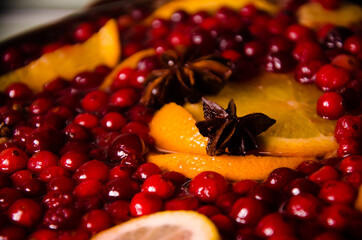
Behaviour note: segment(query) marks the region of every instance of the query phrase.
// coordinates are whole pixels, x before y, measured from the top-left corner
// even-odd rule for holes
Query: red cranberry
[[[87,240],[91,237],[89,232],[83,229],[74,229],[76,230],[71,230],[63,231],[59,232],[59,240]]]
[[[218,197],[215,203],[215,205],[225,212],[229,212],[231,209],[233,205],[238,198],[238,196],[234,193],[230,192],[226,192]]]
[[[220,209],[213,205],[204,205],[196,209],[196,211],[210,218],[211,217],[214,215],[221,213]]]
[[[69,123],[64,129],[64,133],[69,140],[80,141],[86,141],[90,139],[90,135],[88,129],[84,126],[74,123]]]
[[[73,176],[73,177],[77,182],[81,182],[90,179],[97,179],[102,182],[106,181],[108,179],[108,175],[109,169],[107,165],[100,161],[96,160],[92,160],[87,162],[86,162],[77,169]]]
[[[121,159],[130,154],[139,154],[141,155],[145,153],[146,149],[145,145],[141,138],[137,135],[129,133],[124,133],[114,138],[107,151],[107,157],[111,159]]]
[[[217,227],[219,232],[224,235],[227,236],[231,236],[232,234],[235,230],[235,224],[231,218],[223,214],[214,214],[210,219],[216,226]]]
[[[60,41],[55,41],[57,42],[54,42],[47,44],[42,47],[41,53],[44,54],[53,52],[62,47],[65,45],[64,42]]]
[[[59,91],[67,87],[68,87],[68,81],[62,78],[58,77],[51,81],[44,84],[43,87],[43,88],[45,92],[49,92],[54,93]]]
[[[252,226],[256,225],[259,221],[267,212],[266,206],[260,201],[255,199],[244,197],[242,197],[237,200],[234,204],[229,214],[236,222],[244,226]]]
[[[243,17],[247,18],[251,18],[252,17],[258,13],[258,9],[255,5],[251,4],[248,4],[244,6],[240,9],[239,14]]]
[[[345,40],[344,45],[344,49],[353,54],[356,55],[360,54],[362,51],[362,37],[357,35],[352,35]]]
[[[103,91],[99,90],[95,90],[87,94],[81,101],[82,108],[86,111],[95,112],[102,110],[107,104],[108,102],[108,94]]]
[[[286,52],[279,52],[281,53],[277,53],[269,54],[266,59],[265,69],[269,72],[281,73],[285,73],[290,71],[294,69],[296,62],[292,55],[290,53]]]
[[[74,195],[70,193],[59,191],[50,191],[43,196],[42,203],[44,205],[48,208],[67,207],[71,207],[74,202]]]
[[[353,138],[344,138],[340,140],[339,145],[337,151],[337,156],[340,157],[345,157],[354,155],[358,155],[362,153],[362,146],[361,142]]]
[[[195,177],[191,180],[189,190],[190,193],[193,194],[198,197],[201,201],[208,202],[212,202],[216,200],[219,196],[227,191],[229,186],[228,183],[225,178],[221,175],[215,172],[210,171],[206,171],[200,173]]]
[[[58,176],[53,178],[48,182],[47,189],[49,191],[57,191],[57,190],[65,192],[72,192],[76,184],[72,178],[65,176]]]
[[[336,203],[329,206],[327,206],[323,208],[320,216],[320,220],[321,224],[327,228],[334,229],[345,229],[354,220],[356,214],[355,210],[348,206],[343,204]]]
[[[287,202],[285,206],[285,209],[286,213],[297,218],[302,219],[310,220],[317,219],[319,212],[319,211],[321,204],[317,198],[310,194],[302,193],[301,194],[294,196],[291,197]]]
[[[322,184],[330,180],[335,180],[339,178],[339,174],[337,170],[334,168],[330,166],[323,166],[318,170],[313,173],[308,177],[309,179],[310,180],[319,184]]]
[[[75,151],[70,151],[61,156],[61,157],[59,161],[59,165],[70,171],[76,171],[78,168],[89,160],[88,156],[84,153]]]
[[[317,0],[317,2],[319,2],[322,6],[324,8],[330,10],[334,10],[339,8],[341,3],[341,1],[339,0]]]
[[[314,36],[313,31],[309,28],[302,25],[297,24],[293,24],[287,28],[285,32],[286,36],[288,39],[296,42],[309,40],[313,40]]]
[[[74,88],[79,89],[90,89],[98,87],[102,82],[103,80],[101,76],[95,73],[87,72],[82,72],[77,75],[72,79],[71,84]]]
[[[264,183],[264,185],[268,187],[276,190],[280,190],[290,182],[296,178],[299,177],[299,174],[295,171],[289,168],[287,168],[281,167],[283,168],[278,168],[272,171],[269,176]]]
[[[123,115],[117,112],[109,112],[102,118],[101,122],[101,126],[106,129],[108,130],[115,131],[119,130],[126,124],[127,120]]]
[[[39,175],[39,179],[44,182],[48,182],[55,177],[61,176],[65,176],[69,177],[70,175],[70,174],[65,168],[58,166],[52,166],[43,170]]]
[[[54,240],[58,239],[58,235],[55,231],[47,229],[41,229],[37,230],[30,235],[29,239],[36,240]]]
[[[266,51],[265,47],[263,42],[255,40],[254,41],[250,41],[244,44],[244,54],[247,56],[256,58],[262,56]]]
[[[181,186],[187,182],[188,180],[184,175],[178,172],[172,171],[167,171],[162,174],[163,178],[168,180],[169,181],[174,185],[177,187],[177,186]]]
[[[4,173],[13,173],[17,171],[26,167],[28,161],[28,157],[26,153],[20,149],[18,148],[8,148],[0,152],[0,171]]]
[[[55,208],[50,208],[45,212],[42,224],[50,229],[57,230],[73,228],[78,225],[78,222],[80,218],[79,212],[74,208],[68,207],[53,207]]]
[[[58,157],[54,154],[52,152],[46,151],[40,151],[36,153],[31,157],[30,157],[28,161],[27,168],[32,171],[40,173],[42,171],[47,168],[51,166],[56,166],[58,162]]]
[[[123,222],[129,219],[130,218],[129,207],[129,203],[128,201],[118,200],[106,205],[105,204],[105,209],[112,218],[115,223],[118,223]]]
[[[66,143],[59,152],[60,155],[66,154],[67,152],[74,151],[81,152],[86,154],[90,153],[92,145],[89,143],[81,141],[70,141]]]
[[[304,41],[297,43],[297,44],[293,51],[293,56],[300,62],[309,62],[307,61],[322,59],[323,55],[322,49],[320,45],[317,43],[313,41]]]
[[[15,128],[13,132],[13,137],[12,141],[17,145],[22,148],[25,148],[26,144],[26,141],[28,137],[33,130],[33,128],[24,126],[20,126],[20,127]]]
[[[44,183],[42,182],[38,179],[28,179],[24,181],[17,186],[17,189],[24,193],[26,196],[31,197],[38,197],[44,194],[46,190],[45,187]]]
[[[256,232],[258,236],[262,237],[266,237],[287,236],[293,236],[294,234],[294,230],[292,225],[285,219],[283,217],[280,213],[272,213],[265,216],[261,219],[256,227]]]
[[[199,206],[199,202],[198,198],[192,195],[187,195],[179,197],[170,199],[165,202],[164,207],[165,210],[194,210]]]
[[[80,211],[83,212],[88,212],[95,209],[101,209],[104,204],[103,198],[102,195],[95,195],[91,196],[83,198],[77,198],[74,204],[75,208]]]
[[[95,209],[84,215],[81,221],[81,226],[86,229],[91,233],[94,234],[99,232],[108,228],[112,225],[112,221],[110,216],[107,212],[103,210]]]
[[[41,127],[34,130],[33,131],[29,136],[26,145],[26,150],[30,153],[31,153],[37,152],[43,150],[54,152],[56,152],[62,147],[63,143],[63,137],[59,131],[53,128],[45,127]]]
[[[341,117],[345,114],[345,109],[343,105],[343,99],[340,94],[339,94],[335,92],[326,92],[318,99],[317,104],[317,113],[322,117],[328,119],[337,119]]]
[[[72,111],[68,108],[64,106],[56,106],[51,109],[50,108],[50,113],[52,113],[58,116],[64,120],[68,120],[73,117],[73,115]]]
[[[133,173],[133,172],[132,168],[126,165],[127,164],[120,164],[112,168],[109,172],[109,180],[111,180],[121,178],[131,178]]]
[[[74,195],[79,198],[84,198],[92,196],[97,195],[101,192],[103,186],[101,182],[98,181],[100,180],[94,179],[89,179],[84,181],[83,181],[76,186],[73,192]]]
[[[27,99],[32,96],[32,92],[28,86],[26,84],[22,83],[12,83],[5,88],[5,94],[11,99],[18,100],[22,100]]]
[[[13,70],[22,66],[24,61],[22,54],[20,49],[15,47],[9,47],[11,48],[6,49],[1,56],[1,61],[5,68],[9,71],[9,70]]]
[[[106,199],[110,201],[123,200],[130,200],[135,193],[139,191],[139,187],[138,184],[130,179],[124,178],[120,179],[114,179],[108,182],[104,185],[103,191],[103,195]]]
[[[362,156],[360,155],[353,155],[355,156],[350,156],[343,159],[340,164],[340,170],[345,174],[357,172],[362,173]]]
[[[148,145],[152,144],[154,140],[148,135],[149,131],[149,127],[146,125],[142,123],[138,122],[130,122],[123,126],[122,128],[122,132],[127,133],[132,133],[136,134],[142,138]]]
[[[8,215],[11,220],[17,224],[28,227],[32,226],[38,223],[42,216],[42,208],[40,204],[35,201],[31,199],[18,199],[20,200],[15,201],[10,207],[8,211]]]
[[[335,129],[335,137],[338,142],[343,138],[351,138],[362,139],[362,117],[358,116],[348,115],[342,117],[337,121]]]
[[[319,198],[327,202],[331,203],[335,203],[350,204],[354,203],[356,197],[356,193],[354,188],[349,184],[347,183],[334,180],[331,180],[324,183],[319,193]]]
[[[344,27],[334,27],[327,33],[323,41],[325,46],[328,48],[332,49],[337,48],[343,48],[344,42],[348,37],[352,35],[353,32],[349,29]]]
[[[350,174],[348,174],[345,178],[345,182],[349,183],[357,189],[359,188],[359,187],[362,183],[362,173],[358,172],[354,172]]]
[[[52,106],[52,101],[47,98],[42,98],[42,97],[33,101],[29,107],[29,113],[36,115],[39,115],[44,114],[49,111],[49,110]]]
[[[166,179],[161,176],[163,175],[153,175],[151,176],[145,180],[141,187],[141,192],[145,192],[155,194],[161,198],[164,199],[170,198],[174,193],[175,189],[174,185],[169,181]]]
[[[186,47],[190,45],[191,44],[191,40],[190,40],[189,36],[188,36],[180,31],[175,30],[171,32],[168,37],[168,42],[173,46],[184,46]]]
[[[73,36],[74,34],[74,39],[78,42],[83,42],[87,40],[93,35],[96,30],[93,24],[89,22],[83,22],[78,25],[74,31]]]
[[[314,240],[342,240],[345,238],[338,233],[334,231],[330,231],[328,232],[321,233],[315,236]]]
[[[125,107],[129,107],[136,103],[137,99],[138,101],[138,96],[137,92],[133,89],[129,88],[124,88],[122,89],[121,89],[111,95],[109,101],[111,105],[124,108]]]
[[[351,79],[350,74],[347,70],[344,69],[331,64],[326,64],[319,69],[316,75],[316,84],[321,90],[326,91],[332,91],[337,90],[341,88],[347,84],[350,80]]]
[[[316,74],[323,64],[321,61],[317,60],[311,60],[313,61],[304,62],[300,63],[297,67],[295,71],[295,78],[298,82],[303,83],[314,83],[316,80]]]
[[[150,71],[146,69],[142,70],[139,70],[135,71],[129,81],[131,87],[135,88],[136,89],[143,89],[146,82],[147,76],[149,75]]]
[[[153,194],[145,193],[142,192],[135,194],[131,201],[130,206],[130,213],[134,216],[136,217],[146,215],[160,211],[162,208],[162,200],[157,196]]]
[[[0,189],[0,210],[3,212],[5,212],[14,202],[22,197],[22,193],[17,190],[13,188],[6,187]]]
[[[293,47],[293,42],[286,38],[287,37],[279,36],[275,36],[277,37],[273,37],[269,42],[269,45],[268,50],[273,53],[288,51],[291,51]]]
[[[36,176],[29,170],[18,170],[10,176],[12,182],[14,186],[18,186],[23,182],[29,179],[32,179]]]
[[[74,119],[74,123],[78,124],[87,128],[90,129],[97,127],[99,125],[99,121],[97,117],[94,115],[90,113],[79,113]]]
[[[259,200],[267,205],[268,207],[273,208],[278,208],[281,203],[283,200],[283,196],[280,192],[262,185],[258,185],[256,186],[248,192],[247,196]]]
[[[297,171],[301,172],[303,174],[307,175],[311,174],[319,169],[322,166],[318,162],[309,160],[306,160],[299,164],[297,168]]]
[[[304,178],[298,178],[292,181],[285,187],[285,191],[290,195],[293,196],[298,195],[304,193],[309,193],[313,195],[317,195],[319,191],[319,185],[316,183],[308,179]]]
[[[126,112],[126,115],[130,120],[135,121],[146,123],[149,123],[151,120],[153,116],[153,111],[149,108],[147,108],[141,105],[136,105],[132,107]]]
[[[201,11],[195,13],[191,16],[191,20],[193,23],[198,25],[202,23],[204,19],[205,19],[209,16],[208,12],[204,11],[201,10]]]
[[[256,186],[257,184],[257,182],[253,180],[245,179],[247,180],[241,180],[233,184],[232,189],[233,192],[240,195],[244,195],[249,192],[249,190]]]
[[[230,50],[226,50],[221,53],[221,56],[229,60],[234,62],[235,61],[240,60],[242,56],[239,52],[235,50],[229,49]]]
[[[17,226],[13,225],[9,225],[0,229],[0,237],[1,239],[12,240],[21,240],[26,239],[26,232],[24,228]]]
[[[134,43],[130,42],[130,43],[124,45],[123,48],[124,57],[128,57],[141,50],[142,50],[142,46],[139,43],[135,42]]]

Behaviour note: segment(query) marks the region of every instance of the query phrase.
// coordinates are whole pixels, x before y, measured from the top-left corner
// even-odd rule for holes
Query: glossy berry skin
[[[308,179],[304,178],[297,178],[289,183],[283,190],[291,196],[295,196],[300,194],[307,193],[314,195],[317,195],[319,191],[320,188],[318,184]]]
[[[157,212],[161,210],[163,205],[162,200],[158,196],[153,194],[140,192],[134,195],[130,203],[130,212],[132,216],[137,217],[146,215]]]
[[[115,179],[111,180],[105,184],[103,188],[102,193],[105,199],[109,201],[126,200],[130,200],[135,193],[139,191],[139,187],[137,183],[134,181],[128,178],[125,178],[121,179]]]
[[[47,191],[56,191],[71,192],[73,191],[76,184],[74,180],[69,177],[65,176],[58,176],[53,178],[48,182],[47,187]]]
[[[54,240],[58,239],[58,235],[55,231],[47,229],[41,229],[37,230],[30,235],[29,239],[36,240]]]
[[[362,156],[360,155],[353,155],[355,156],[350,156],[343,159],[340,163],[339,167],[340,169],[344,174],[348,174],[356,172],[361,173],[362,173]]]
[[[106,181],[108,178],[108,174],[109,170],[108,166],[104,163],[100,161],[96,160],[92,160],[85,163],[78,168],[74,174],[73,177],[77,182],[80,182],[91,179],[97,179],[102,182]]]
[[[112,160],[113,159],[120,159],[120,160],[130,154],[137,154],[142,155],[145,153],[146,149],[145,145],[143,141],[138,135],[130,133],[124,133],[115,137],[109,146],[107,152],[107,157]]]
[[[27,168],[32,171],[37,172],[39,173],[47,168],[52,166],[56,166],[58,162],[58,158],[54,153],[47,151],[40,151],[36,153],[31,157],[30,157],[28,161]]]
[[[161,175],[153,175],[151,176],[145,180],[141,187],[141,192],[145,192],[153,194],[155,194],[161,198],[164,199],[170,198],[174,193],[175,189],[174,185],[169,181],[166,179]]]
[[[303,193],[298,195],[297,195],[290,198],[287,202],[285,206],[285,212],[289,215],[294,217],[300,219],[310,220],[317,219],[321,205],[320,200],[314,196],[310,194]]]
[[[29,107],[29,113],[33,114],[34,115],[41,115],[46,113],[52,107],[52,103],[50,99],[46,98],[41,98],[41,97],[33,101]]]
[[[295,73],[295,79],[299,82],[304,84],[313,83],[316,81],[316,74],[320,68],[324,64],[319,60],[310,60],[312,61],[303,62],[299,64],[296,68]]]
[[[105,204],[105,209],[111,217],[112,219],[115,223],[119,223],[127,220],[130,218],[129,207],[129,201],[119,200],[106,205]]]
[[[63,131],[67,138],[67,139],[75,141],[85,141],[89,140],[90,136],[88,129],[84,126],[74,123],[70,123],[65,127]]]
[[[122,68],[116,75],[114,80],[111,86],[111,89],[114,91],[127,87],[129,87],[129,82],[131,77],[135,71],[133,68]]]
[[[228,216],[223,214],[214,214],[210,219],[216,226],[221,234],[224,234],[225,236],[232,235],[232,234],[235,230],[235,224],[232,219]]]
[[[112,225],[112,221],[110,216],[106,211],[98,209],[95,209],[84,215],[81,221],[81,226],[88,231],[93,234],[97,233],[103,230],[108,228]]]
[[[35,129],[34,129],[28,137],[26,144],[26,148],[27,152],[32,153],[34,153],[43,150],[50,151],[55,153],[63,146],[64,140],[64,139],[60,132],[56,129],[48,127],[40,127]]]
[[[73,192],[74,195],[79,198],[84,198],[100,194],[102,190],[103,185],[102,184],[99,180],[95,179],[91,179],[83,181],[76,186]]]
[[[328,119],[337,119],[341,117],[345,114],[345,109],[343,105],[343,99],[341,95],[335,92],[326,92],[318,99],[317,104],[317,113],[322,117]]]
[[[77,75],[72,79],[71,84],[74,88],[82,90],[95,88],[99,86],[103,80],[103,77],[98,74],[91,72],[82,72]]]
[[[101,126],[106,129],[111,131],[115,131],[119,130],[127,123],[127,119],[121,114],[117,112],[109,112],[102,118],[101,122]]]
[[[352,35],[345,40],[344,45],[344,49],[353,54],[357,55],[361,53],[362,51],[362,37],[357,35]]]
[[[268,187],[276,190],[280,190],[281,189],[291,181],[296,178],[300,176],[297,172],[289,168],[277,168],[270,173],[269,176],[264,183],[264,185]]]
[[[319,198],[329,203],[335,203],[350,204],[354,203],[356,197],[356,193],[354,188],[349,184],[344,182],[333,180],[324,183],[319,193]]]
[[[0,171],[4,173],[13,173],[17,171],[17,170],[24,169],[26,166],[28,161],[28,157],[26,153],[20,149],[18,148],[8,148],[0,152]]]
[[[130,88],[123,88],[112,94],[109,99],[109,103],[114,106],[121,107],[121,108],[128,107],[132,106],[138,99],[138,95],[136,91],[134,89]]]
[[[53,207],[55,208],[50,208],[44,213],[44,217],[42,221],[42,224],[50,229],[56,230],[67,229],[71,228],[77,225],[80,218],[80,216],[79,211],[74,208],[70,207]]]
[[[355,219],[357,215],[359,214],[355,212],[355,210],[348,206],[343,204],[339,204],[338,203],[328,206],[324,207],[322,210],[320,217],[320,223],[327,228],[331,229],[342,230],[344,229],[352,223]]]
[[[265,205],[260,201],[255,199],[244,197],[242,197],[237,200],[234,204],[229,214],[231,218],[232,218],[238,223],[244,226],[252,226],[256,225],[263,216],[267,213],[267,209]]]
[[[30,227],[38,223],[42,216],[42,208],[40,204],[35,201],[31,199],[20,199],[16,201],[10,206],[8,213],[9,218],[14,222],[22,226]]]
[[[308,179],[319,184],[322,184],[330,180],[335,180],[339,178],[339,174],[336,169],[330,166],[324,166],[318,170],[310,175],[309,175]]]
[[[200,207],[196,209],[196,211],[210,218],[211,217],[214,215],[221,213],[221,210],[215,206],[213,205],[204,205],[200,206]]]
[[[297,168],[297,171],[302,173],[303,174],[307,175],[311,174],[316,171],[323,166],[319,163],[315,161],[307,160],[300,163]]]
[[[297,44],[293,51],[293,56],[300,62],[309,62],[307,61],[322,59],[323,55],[322,49],[320,45],[317,43],[313,41],[304,41],[297,43]]]
[[[192,195],[184,195],[186,196],[182,196],[168,200],[164,203],[164,209],[167,210],[194,210],[199,206],[199,202],[198,198]]]
[[[161,172],[161,170],[156,164],[148,162],[149,163],[145,163],[138,167],[134,175],[135,178],[140,180],[144,180],[148,178],[153,175],[160,174]]]
[[[43,196],[42,200],[42,204],[46,206],[48,208],[67,207],[71,207],[75,200],[74,195],[71,193],[69,193],[61,191],[49,191]]]
[[[283,217],[280,213],[272,213],[265,216],[261,219],[256,227],[256,232],[258,236],[262,237],[266,237],[289,236],[293,236],[294,234],[294,230],[291,224],[286,220]]]
[[[317,87],[324,91],[333,91],[341,89],[344,86],[351,80],[350,73],[346,70],[340,67],[330,64],[326,64],[319,69],[316,75],[316,83]]]
[[[93,114],[89,113],[79,113],[74,119],[74,123],[78,124],[87,128],[87,129],[91,129],[96,127],[99,125],[99,121],[97,117]]]
[[[338,119],[335,130],[335,137],[338,142],[343,138],[349,138],[362,139],[362,117],[360,116],[347,115]]]
[[[81,166],[89,160],[88,156],[84,153],[76,151],[70,151],[61,156],[61,157],[59,160],[59,165],[68,170],[73,172],[74,171],[75,171]]]
[[[21,192],[13,188],[7,187],[5,187],[0,189],[0,210],[3,211],[7,210],[15,201],[19,199],[23,196]]]
[[[0,238],[3,239],[20,240],[26,239],[26,232],[24,228],[19,226],[14,225],[10,225],[8,226],[4,226],[4,227],[0,229]]]
[[[86,111],[95,112],[102,110],[107,104],[108,102],[108,96],[106,92],[98,90],[96,90],[87,94],[81,101],[82,108]]]
[[[73,36],[74,34],[74,39],[78,42],[83,42],[90,38],[96,30],[92,23],[88,22],[84,22],[80,24],[79,24],[74,31]]]
[[[23,100],[27,99],[32,96],[32,92],[28,86],[26,84],[22,83],[14,83],[9,85],[8,85],[5,90],[5,94],[11,99],[18,100]]]
[[[228,183],[223,176],[215,172],[209,171],[204,171],[206,172],[202,172],[192,179],[190,183],[189,192],[194,195],[198,197],[201,201],[206,202],[214,202],[219,196],[227,191],[229,186]]]
[[[340,157],[346,157],[356,155],[360,155],[362,152],[362,143],[358,139],[350,138],[344,138],[340,140],[339,145],[337,151],[337,156]]]

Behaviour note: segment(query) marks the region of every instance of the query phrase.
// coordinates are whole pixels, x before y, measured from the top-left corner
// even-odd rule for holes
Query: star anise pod
[[[197,122],[196,125],[203,136],[208,137],[207,154],[212,156],[224,153],[228,153],[232,155],[246,155],[251,150],[258,149],[258,145],[255,139],[256,136],[265,131],[276,122],[276,121],[261,113],[255,113],[246,115],[242,117],[237,117],[236,112],[236,107],[232,98],[230,101],[227,109],[222,108],[221,106],[205,98],[202,98],[203,104],[204,116],[205,120]]]
[[[183,104],[187,101],[193,103],[199,101],[202,96],[206,94],[216,94],[224,85],[226,81],[231,75],[231,69],[224,58],[214,55],[209,55],[201,57],[195,57],[197,52],[195,49],[188,49],[182,52],[181,51],[171,50],[167,51],[160,56],[160,61],[163,67],[162,69],[153,71],[146,79],[146,87],[141,101],[144,105],[157,108],[169,102],[175,102],[179,104]]]

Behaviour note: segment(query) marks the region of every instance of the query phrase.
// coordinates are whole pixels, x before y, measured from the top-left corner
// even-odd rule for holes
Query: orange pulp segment
[[[77,74],[84,71],[91,71],[99,65],[106,65],[110,67],[115,66],[119,59],[121,52],[119,34],[116,21],[111,19],[96,33],[93,36],[83,43],[61,47],[53,52],[44,54],[38,59],[33,61],[27,65],[12,72],[6,74],[0,77],[0,90],[4,90],[5,87],[11,83],[18,82],[26,83],[34,92],[39,92],[44,84],[58,77],[70,80]]]

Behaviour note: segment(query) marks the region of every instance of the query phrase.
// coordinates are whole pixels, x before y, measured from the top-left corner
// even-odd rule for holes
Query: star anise
[[[255,139],[256,136],[265,131],[276,122],[276,121],[261,113],[255,113],[246,115],[242,117],[237,117],[236,112],[236,107],[232,98],[230,101],[227,109],[222,108],[221,106],[205,98],[202,98],[203,104],[204,116],[205,120],[197,122],[196,125],[203,136],[208,137],[207,154],[212,156],[227,153],[234,155],[246,155],[250,150],[258,149],[258,145]]]
[[[224,85],[226,81],[231,75],[231,68],[227,65],[227,61],[223,58],[215,55],[209,55],[198,58],[195,49],[189,49],[185,51],[168,50],[160,56],[160,61],[163,66],[163,68],[159,70],[154,70],[147,78],[145,91],[141,100],[144,105],[157,108],[160,107],[166,103],[175,102],[179,104],[183,104],[187,101],[193,103],[199,101],[202,96],[206,94],[216,94]]]

